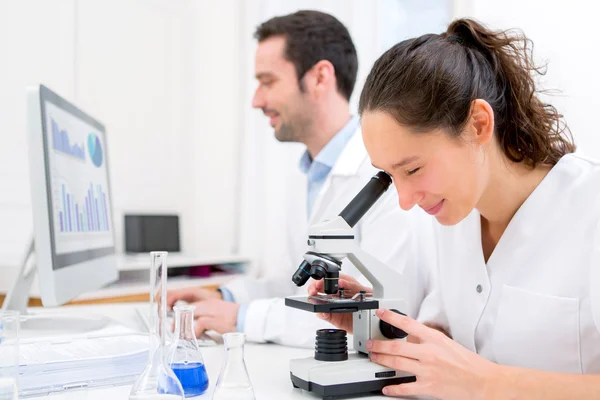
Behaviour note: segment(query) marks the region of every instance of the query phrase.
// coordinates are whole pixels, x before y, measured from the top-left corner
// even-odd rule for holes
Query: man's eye
[[[417,168],[416,168],[412,170],[407,171],[406,174],[409,176],[414,174],[422,168],[419,167]]]

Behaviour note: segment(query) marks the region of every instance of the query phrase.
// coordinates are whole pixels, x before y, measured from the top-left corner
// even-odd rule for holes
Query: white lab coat
[[[289,194],[297,201],[289,200],[292,207],[287,215],[286,240],[277,268],[271,270],[268,276],[258,279],[241,278],[224,286],[232,292],[237,303],[248,303],[244,329],[248,340],[258,342],[271,342],[300,347],[314,347],[315,330],[332,326],[317,318],[313,313],[298,310],[285,306],[283,296],[306,294],[310,281],[303,287],[297,288],[290,279],[302,260],[302,256],[307,249],[306,241],[309,225],[338,215],[377,171],[371,164],[362,140],[361,132],[357,130],[335,163],[314,203],[312,214],[307,224],[305,207],[306,201],[306,189]],[[414,252],[410,227],[418,225],[417,220],[423,219],[426,223],[430,223],[428,216],[418,211],[405,212],[400,209],[395,189],[391,187],[355,227],[355,235],[362,249],[405,274],[404,279],[399,275],[398,284],[407,283],[406,299],[409,305],[408,314],[415,316],[427,287],[425,275],[421,275],[417,267],[404,270],[404,266],[414,262]],[[361,278],[360,274],[349,261],[345,260],[342,265],[342,273]]]
[[[483,257],[481,241],[480,214],[475,210],[457,226],[445,227],[437,224],[436,233],[435,288],[424,302],[419,319],[437,323],[446,328],[454,340],[471,350],[499,364],[569,373],[600,373],[600,162],[586,159],[577,155],[566,155],[558,162],[515,214],[486,264]]]

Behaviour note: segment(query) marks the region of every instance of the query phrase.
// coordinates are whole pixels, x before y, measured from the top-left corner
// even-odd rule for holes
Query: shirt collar
[[[313,161],[307,149],[300,159],[300,170],[305,174],[307,174],[312,164],[315,163],[325,166],[329,169],[333,168],[338,158],[358,128],[360,122],[358,116],[352,116],[345,126],[335,135],[317,155]]]

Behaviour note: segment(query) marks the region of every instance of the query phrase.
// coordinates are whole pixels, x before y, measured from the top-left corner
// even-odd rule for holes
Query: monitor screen
[[[49,92],[41,98],[41,102],[46,170],[46,178],[51,235],[52,266],[54,270],[85,261],[105,256],[114,252],[115,247],[108,175],[105,129],[102,125],[65,101]]]

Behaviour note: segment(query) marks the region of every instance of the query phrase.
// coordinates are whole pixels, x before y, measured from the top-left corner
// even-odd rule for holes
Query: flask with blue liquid
[[[195,337],[194,328],[194,314],[195,306],[189,305],[177,305],[174,307],[175,315],[175,332],[174,341],[168,359],[171,368],[179,380],[183,388],[185,398],[195,397],[204,393],[207,389],[209,385],[208,377],[201,353]]]

